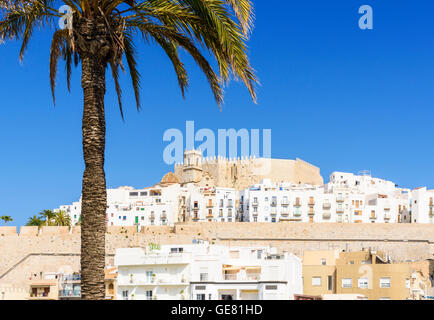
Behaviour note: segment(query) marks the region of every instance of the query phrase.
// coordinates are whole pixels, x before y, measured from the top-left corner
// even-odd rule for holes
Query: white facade
[[[189,300],[232,300],[293,299],[294,294],[302,294],[302,268],[301,259],[291,254],[286,253],[279,255],[272,249],[264,247],[236,247],[218,246],[206,244],[195,244],[191,245],[167,245],[158,250],[144,250],[140,248],[116,249],[115,263],[118,268],[118,299],[131,299],[144,300],[148,299]]]
[[[200,191],[192,194],[189,203],[189,208],[190,216],[193,221],[226,222],[233,222],[238,221],[237,211],[238,203],[237,201],[238,197],[238,192],[232,188],[222,188],[216,187],[214,188],[200,188]]]
[[[240,192],[240,209],[243,221],[258,222],[279,222],[283,221],[300,222],[326,222],[359,223],[390,223],[405,222],[404,213],[410,211],[411,197],[410,189],[397,188],[393,182],[367,176],[356,176],[350,173],[335,173],[331,175],[329,183],[323,186],[298,185],[285,183],[275,184],[266,179],[260,184],[255,185],[248,189]]]
[[[419,188],[412,191],[412,223],[434,223],[434,190],[429,190],[425,187]]]
[[[242,191],[231,188],[211,187],[200,187],[192,182],[182,186],[178,183],[161,183],[149,188],[139,189],[128,187],[107,190],[107,212],[106,221],[108,226],[133,226],[164,225],[172,226],[176,223],[188,221],[199,222],[306,222],[319,223],[323,222],[338,223],[434,223],[433,204],[434,191],[421,188],[413,190],[400,188],[390,181],[372,177],[366,174],[358,175],[341,172],[333,172],[328,183],[322,186],[305,185],[281,182],[273,184],[269,178]],[[58,210],[65,210],[70,216],[73,224],[79,223],[81,214],[81,200],[67,206],[61,206]]]

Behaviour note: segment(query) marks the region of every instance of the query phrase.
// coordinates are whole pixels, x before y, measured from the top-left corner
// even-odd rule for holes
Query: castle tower
[[[182,168],[183,175],[183,183],[198,182],[201,180],[203,171],[202,166],[202,153],[200,150],[196,150],[186,150],[184,153],[184,164]]]

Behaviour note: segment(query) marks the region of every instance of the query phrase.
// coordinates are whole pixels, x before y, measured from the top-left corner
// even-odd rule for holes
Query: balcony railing
[[[331,217],[331,213],[329,212],[323,212],[323,219],[330,219]]]
[[[344,202],[344,198],[342,196],[338,196],[336,199],[336,202]]]
[[[59,293],[59,297],[62,298],[79,298],[81,297],[81,293],[80,291],[72,290],[60,290]]]
[[[301,202],[300,201],[296,201],[294,204],[294,207],[300,207],[301,206]]]
[[[282,200],[281,205],[282,206],[288,206],[289,205],[289,201],[287,200]]]
[[[331,204],[329,203],[324,203],[323,205],[323,209],[326,210],[330,210],[331,208]]]
[[[81,276],[78,274],[73,275],[75,274],[71,275],[64,275],[62,278],[63,281],[79,281],[81,280]]]
[[[259,281],[261,278],[261,274],[259,273],[246,273],[245,275],[235,274],[225,274],[223,275],[223,279],[226,281]]]

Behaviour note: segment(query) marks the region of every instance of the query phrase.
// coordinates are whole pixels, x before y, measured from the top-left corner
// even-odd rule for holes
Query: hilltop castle
[[[293,160],[285,159],[271,159],[250,157],[246,157],[234,159],[227,159],[220,156],[209,158],[203,158],[201,150],[186,150],[184,153],[184,162],[175,165],[174,171],[176,176],[182,184],[190,183],[194,183],[204,187],[224,187],[233,188],[240,190],[248,188],[254,184],[260,183],[262,179],[267,178],[274,182],[290,182],[303,184],[322,185],[323,181],[319,168],[308,163],[300,159]]]

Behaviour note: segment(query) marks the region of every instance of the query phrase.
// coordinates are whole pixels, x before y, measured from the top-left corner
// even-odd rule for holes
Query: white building
[[[157,249],[144,251],[140,248],[116,249],[115,263],[118,268],[118,299],[132,299],[205,300],[230,300],[293,299],[294,294],[302,294],[302,268],[301,259],[291,254],[277,254],[275,250],[264,247],[232,247],[205,244],[167,245]]]
[[[233,222],[238,221],[237,211],[238,203],[238,193],[234,188],[206,187],[204,188],[200,188],[199,192],[193,192],[190,197],[189,205],[189,209],[191,220],[196,222],[198,221],[221,222]]]
[[[248,189],[240,192],[240,210],[243,221],[258,222],[279,222],[283,221],[302,222],[336,222],[359,223],[388,223],[407,222],[411,201],[411,194],[409,189],[397,188],[393,182],[371,177],[367,175],[361,175],[357,176],[350,173],[333,172],[330,178],[330,182],[323,186],[302,185],[283,183],[277,184],[265,179],[259,184],[255,185]]]
[[[434,190],[429,190],[425,187],[421,187],[423,188],[418,188],[412,191],[412,223],[434,223]]]

